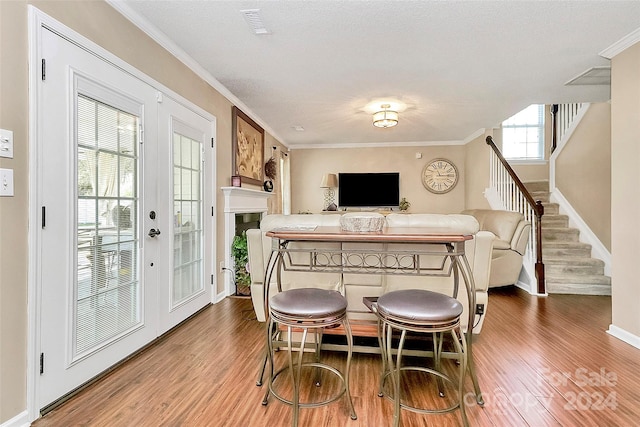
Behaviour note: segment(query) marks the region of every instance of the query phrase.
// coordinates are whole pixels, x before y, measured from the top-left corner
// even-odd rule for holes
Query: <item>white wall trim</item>
[[[559,204],[561,213],[568,215],[569,219],[569,225],[580,230],[580,236],[579,240],[584,243],[589,243],[592,247],[592,257],[602,260],[604,263],[604,274],[611,277],[611,254],[597,237],[590,227],[588,226],[563,195],[561,191],[557,189],[555,189],[550,196],[551,201]]]
[[[640,41],[640,27],[634,31],[613,44],[599,53],[599,55],[605,57],[603,58],[611,59],[634,44]]]
[[[0,425],[0,427],[28,427],[30,424],[28,417],[28,411],[23,411],[23,412],[8,420]]]
[[[406,147],[429,146],[450,146],[465,145],[466,141],[456,140],[452,140],[450,141],[424,141],[402,142],[380,142],[358,143],[346,143],[334,144],[330,143],[326,144],[293,144],[289,146],[289,150],[302,149],[330,149],[353,148],[365,148],[388,147]]]
[[[640,349],[640,337],[612,324],[611,324],[606,332],[611,335],[639,349]]]
[[[196,74],[208,83],[222,95],[248,115],[272,136],[288,148],[290,146],[281,137],[244,103],[232,93],[189,55],[164,34],[160,31],[147,20],[131,9],[125,2],[116,0],[105,0],[107,3],[147,35],[179,60]]]

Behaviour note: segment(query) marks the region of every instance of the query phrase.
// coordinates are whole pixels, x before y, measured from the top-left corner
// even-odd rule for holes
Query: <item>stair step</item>
[[[611,295],[611,277],[602,275],[561,275],[545,274],[546,284],[547,293],[599,295]]]
[[[543,202],[542,204],[544,208],[544,213],[545,215],[550,214],[552,215],[559,214],[559,206],[557,203],[553,203]]]
[[[537,201],[539,200],[544,203],[549,202],[549,198],[550,196],[548,191],[530,191],[530,193],[534,200]]]
[[[545,274],[556,275],[604,275],[604,262],[593,258],[577,258],[581,261],[573,261],[566,259],[558,260],[556,261],[547,259],[543,259],[545,267]]]
[[[535,181],[525,182],[524,184],[527,189],[531,192],[544,191],[548,192],[549,190],[549,181],[545,180],[546,181]]]
[[[588,258],[591,257],[591,245],[580,242],[546,242],[543,246],[543,260],[549,258],[555,258],[568,256],[571,257],[584,257]]]
[[[569,264],[581,266],[604,266],[604,262],[600,259],[588,257],[575,257],[566,256],[562,257],[544,257],[544,264]]]
[[[567,227],[569,219],[567,215],[555,214],[549,214],[545,213],[542,217],[542,227],[544,228],[548,227],[552,228]]]
[[[579,230],[574,228],[569,228],[565,227],[561,228],[543,227],[542,230],[542,237],[544,242],[577,242],[579,238]]]

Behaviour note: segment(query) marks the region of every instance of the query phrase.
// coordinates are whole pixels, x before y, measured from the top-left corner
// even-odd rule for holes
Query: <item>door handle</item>
[[[157,230],[153,228],[149,231],[148,235],[153,238],[161,234],[161,233],[159,229]]]

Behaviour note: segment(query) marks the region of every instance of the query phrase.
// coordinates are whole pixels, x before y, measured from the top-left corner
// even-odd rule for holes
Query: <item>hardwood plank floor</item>
[[[606,333],[611,317],[611,297],[557,295],[533,297],[515,287],[491,290],[484,328],[473,344],[478,375],[486,404],[480,408],[469,396],[467,413],[472,426],[640,426],[640,351]],[[257,371],[263,356],[264,328],[254,318],[249,299],[227,298],[189,320],[158,342],[34,423],[35,427],[58,426],[290,426],[291,408],[271,398],[267,406],[261,406],[264,388],[255,386]],[[393,410],[390,400],[378,397],[379,359],[378,355],[356,354],[352,366],[352,394],[358,420],[350,420],[344,398],[326,407],[300,410],[300,426],[324,426],[367,427],[391,425]],[[461,426],[459,412],[443,415],[423,415],[402,411],[402,426]],[[408,380],[418,401],[442,404],[433,392],[431,379],[413,378]],[[327,352],[322,356],[329,362],[344,367],[344,353]],[[328,378],[320,389],[332,388],[332,379]],[[315,387],[309,386],[308,390],[319,393]],[[469,379],[466,390],[473,390]]]

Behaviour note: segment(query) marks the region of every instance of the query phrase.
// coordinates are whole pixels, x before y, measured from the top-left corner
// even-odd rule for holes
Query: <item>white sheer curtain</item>
[[[282,213],[286,215],[291,215],[291,198],[290,175],[290,160],[287,153],[281,153],[280,162],[280,174],[281,178],[280,183],[281,187],[280,190],[282,197]]]

